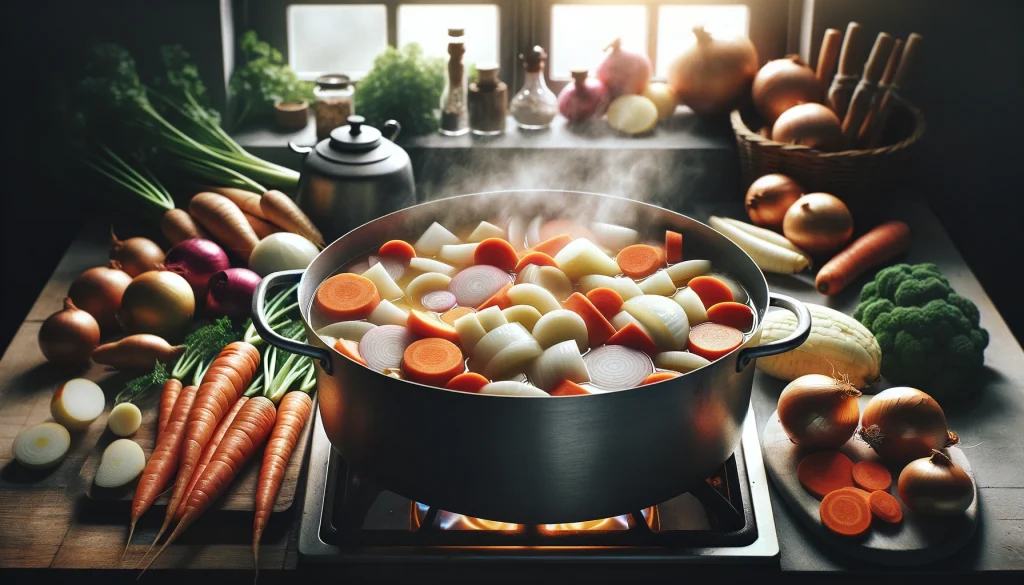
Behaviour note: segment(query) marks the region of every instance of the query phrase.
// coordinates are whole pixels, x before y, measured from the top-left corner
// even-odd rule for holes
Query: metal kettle
[[[305,155],[298,190],[297,203],[321,231],[329,243],[360,225],[384,215],[415,204],[415,187],[410,158],[404,150],[393,142],[401,129],[397,121],[388,120],[383,127],[391,132],[390,139],[383,137],[381,131],[365,124],[363,116],[352,115],[347,118],[347,125],[334,129],[328,138],[321,141],[313,147],[301,147],[289,142],[291,150]]]

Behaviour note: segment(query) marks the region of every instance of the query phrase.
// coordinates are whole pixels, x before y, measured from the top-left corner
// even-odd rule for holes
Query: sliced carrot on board
[[[493,295],[482,304],[476,308],[477,311],[481,311],[491,306],[497,306],[501,311],[513,305],[507,294],[508,290],[514,285],[510,282]]]
[[[455,321],[459,318],[475,311],[471,308],[467,307],[455,307],[439,315],[440,319],[444,322],[450,325],[454,325]]]
[[[457,375],[465,371],[464,359],[461,351],[456,344],[448,340],[434,337],[418,340],[407,347],[403,355],[402,364],[402,369],[412,381],[435,386],[443,387]]]
[[[857,487],[871,492],[880,490],[884,491],[888,490],[892,483],[892,477],[889,471],[881,463],[866,460],[857,462],[853,467],[852,473],[854,482]]]
[[[731,301],[717,303],[707,310],[707,316],[709,321],[735,328],[741,331],[749,331],[753,326],[754,315],[752,309],[748,306],[744,304]]]
[[[474,252],[474,264],[483,264],[495,266],[503,270],[510,271],[516,267],[519,260],[518,255],[513,247],[508,241],[498,238],[487,238],[478,244]]]
[[[324,281],[317,290],[314,303],[318,311],[325,317],[333,321],[346,321],[365,319],[380,302],[380,297],[376,287],[373,282],[362,276],[349,273],[343,273],[331,277]]]
[[[419,337],[432,338],[439,338],[447,340],[453,343],[459,343],[459,338],[457,333],[453,326],[440,320],[431,313],[413,309],[410,312],[407,324],[410,331],[415,335]]]
[[[658,347],[649,335],[636,323],[631,322],[613,334],[607,341],[607,345],[619,345],[639,350],[651,356],[656,355],[659,351]]]
[[[606,287],[597,287],[586,293],[586,296],[602,314],[609,320],[621,311],[623,300],[618,292]]]
[[[413,246],[404,240],[391,240],[380,246],[379,253],[380,256],[388,256],[400,259],[404,261],[408,261],[417,256]]]
[[[665,239],[666,261],[670,264],[681,262],[683,258],[683,238],[681,233],[669,230],[666,230]]]
[[[870,528],[871,520],[871,511],[868,503],[863,496],[850,490],[840,489],[826,494],[821,502],[819,510],[821,521],[828,529],[837,534],[853,537],[862,535]]]
[[[555,219],[544,223],[540,228],[539,235],[542,242],[561,235],[566,235],[571,239],[586,238],[593,241],[594,237],[591,231],[584,226],[572,220],[562,219]]]
[[[540,266],[546,266],[557,267],[557,265],[552,257],[545,253],[536,251],[527,251],[519,260],[514,269],[517,273],[522,270],[525,266],[532,264]]]
[[[587,328],[590,347],[595,347],[604,343],[617,332],[609,322],[587,297],[576,291],[563,304],[565,308],[574,312],[582,317]]]
[[[696,293],[703,303],[707,310],[716,304],[722,302],[730,302],[735,300],[731,290],[728,286],[720,280],[716,278],[708,276],[699,276],[692,279],[688,282],[688,286]]]
[[[738,347],[743,343],[743,333],[732,327],[715,323],[705,322],[691,328],[688,339],[688,349],[693,353],[712,361],[724,356]]]
[[[450,380],[445,385],[446,389],[454,390],[471,393],[477,393],[485,386],[489,383],[489,380],[480,374],[475,372],[465,372],[457,375]]]
[[[664,371],[666,372],[655,372],[647,376],[641,384],[642,385],[647,385],[671,379],[680,376],[680,373],[676,372]],[[632,322],[631,325],[635,325]]]
[[[662,252],[656,247],[645,244],[635,244],[622,249],[615,258],[620,269],[625,275],[635,279],[645,277],[655,273],[665,262]]]
[[[869,497],[869,506],[873,516],[884,522],[892,524],[897,524],[901,522],[903,517],[902,507],[897,499],[886,491],[879,490],[871,493]]]
[[[563,396],[586,395],[591,394],[587,389],[567,379],[565,379],[548,393],[552,396]]]
[[[333,347],[343,355],[367,367],[367,363],[359,352],[359,344],[355,341],[344,339],[337,339]]]
[[[572,238],[568,235],[564,234],[560,234],[549,238],[532,247],[529,251],[533,251],[543,253],[553,258],[558,252],[572,241]]]
[[[853,463],[845,454],[834,450],[826,450],[813,453],[803,458],[798,465],[797,472],[797,477],[803,487],[816,497],[821,498],[829,493],[842,488],[854,486],[852,474]]]

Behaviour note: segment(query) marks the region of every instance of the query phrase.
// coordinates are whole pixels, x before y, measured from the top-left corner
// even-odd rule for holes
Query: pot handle
[[[287,144],[289,148],[293,152],[304,156],[309,154],[313,149],[313,147],[305,146],[300,146],[290,140]]]
[[[401,124],[396,120],[387,120],[383,125],[385,130],[389,130],[392,134],[389,138],[393,143],[397,138],[401,131]]]
[[[305,270],[300,269],[276,272],[264,277],[257,286],[253,296],[252,317],[254,327],[262,339],[271,345],[288,352],[318,360],[326,374],[332,375],[332,362],[328,350],[283,337],[272,330],[266,321],[265,308],[266,293],[272,287],[279,284],[298,283]]]
[[[756,358],[788,352],[800,346],[808,339],[811,326],[811,316],[809,311],[803,303],[787,296],[769,292],[769,305],[785,309],[795,314],[797,318],[796,330],[789,336],[780,340],[757,346],[744,349],[738,354],[737,371],[741,371]]]

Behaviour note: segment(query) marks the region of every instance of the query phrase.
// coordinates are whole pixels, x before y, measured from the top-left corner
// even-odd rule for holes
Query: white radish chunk
[[[24,466],[31,469],[42,469],[50,467],[59,463],[69,449],[71,439],[68,430],[59,424],[52,422],[44,422],[23,429],[16,436],[13,443],[13,452],[15,459]]]
[[[400,369],[403,355],[407,347],[415,341],[415,336],[406,327],[395,325],[381,325],[367,332],[359,342],[359,353],[367,363],[368,367],[379,372],[388,369]]]
[[[409,266],[412,270],[423,273],[439,273],[451,277],[458,271],[455,267],[433,259],[420,257],[414,257],[409,262]]]
[[[522,371],[528,363],[541,356],[543,350],[536,340],[530,339],[515,342],[507,346],[491,359],[484,371],[484,375],[490,379],[502,379]]]
[[[628,246],[636,243],[639,237],[637,231],[633,229],[611,224],[599,222],[595,222],[591,224],[590,228],[598,244],[608,249],[616,252]]]
[[[383,263],[377,263],[372,266],[361,275],[370,280],[376,287],[381,299],[393,300],[403,297],[403,290],[396,284],[387,271]]]
[[[585,238],[579,238],[569,243],[555,255],[554,260],[560,269],[572,280],[577,280],[589,274],[596,274],[608,276],[618,275],[621,271],[616,261],[589,240]]]
[[[428,293],[439,290],[447,290],[452,279],[449,275],[438,272],[428,272],[415,277],[407,286],[405,295],[409,303],[415,307],[422,308],[421,299]]]
[[[653,295],[670,296],[674,294],[676,290],[676,286],[666,270],[658,270],[656,273],[648,277],[639,283],[640,290],[646,295]]]
[[[590,351],[584,359],[591,381],[595,386],[607,390],[623,390],[639,386],[647,376],[653,373],[654,369],[650,358],[642,351],[618,345],[605,345]]]
[[[670,351],[659,353],[655,358],[655,365],[660,368],[664,369],[673,370],[682,373],[686,373],[693,371],[711,363],[710,361],[705,358],[693,353],[681,351]]]
[[[734,302],[745,304],[749,301],[749,297],[746,291],[735,279],[728,275],[718,272],[713,272],[708,275],[720,280],[729,287],[733,295]]]
[[[502,311],[503,317],[510,323],[514,322],[522,324],[526,329],[532,333],[537,322],[543,317],[537,309],[529,305],[515,305]]]
[[[515,342],[533,340],[528,331],[519,323],[507,323],[496,328],[485,335],[476,345],[473,350],[473,357],[478,364],[486,366],[501,351]]]
[[[508,323],[501,309],[496,306],[492,306],[476,313],[477,318],[484,330],[488,332]]]
[[[618,293],[623,300],[627,300],[634,297],[644,294],[640,288],[631,278],[625,277],[611,277],[600,275],[587,275],[578,280],[578,286],[581,293],[585,294],[596,288],[604,287],[613,290]]]
[[[525,249],[526,231],[526,221],[521,217],[517,216],[513,216],[509,222],[508,227],[508,241],[518,253]]]
[[[552,293],[546,289],[534,284],[525,283],[513,286],[508,290],[507,294],[510,301],[515,305],[522,304],[533,306],[542,314],[556,310],[561,309],[561,305]]]
[[[478,243],[489,238],[494,238],[505,239],[505,230],[500,227],[485,221],[481,221],[478,225],[468,237],[468,242]]]
[[[372,267],[378,264],[382,265],[393,281],[399,281],[405,273],[407,262],[391,256],[369,256],[369,266]]]
[[[758,267],[765,271],[783,274],[792,274],[800,272],[808,268],[811,263],[810,258],[804,254],[759,238],[719,218],[713,216],[709,219],[711,226],[720,232],[748,254]]]
[[[143,449],[136,443],[129,439],[117,439],[107,446],[102,455],[94,480],[95,486],[103,488],[114,488],[126,485],[135,480],[145,468],[146,460]]]
[[[623,310],[629,313],[642,323],[651,334],[655,342],[662,351],[680,350],[686,347],[690,330],[690,326],[685,312],[682,307],[669,298],[655,295],[643,295],[626,301],[623,305]]]
[[[475,313],[469,313],[455,320],[454,327],[459,338],[460,343],[467,351],[472,352],[477,343],[486,335],[486,331],[480,323]]]
[[[590,382],[590,378],[587,368],[575,342],[570,339],[553,345],[545,350],[542,355],[533,362],[528,371],[528,376],[533,383],[544,390],[551,390],[566,379],[576,383]]]
[[[679,292],[671,298],[682,307],[687,316],[689,322],[692,327],[708,320],[706,309],[700,297],[691,289],[687,287],[679,291]]]
[[[550,395],[537,387],[522,382],[508,380],[510,381],[502,381],[492,382],[484,386],[479,393],[488,395],[501,396],[534,397],[550,397]]]
[[[532,331],[534,337],[542,347],[546,349],[566,340],[575,340],[578,352],[583,352],[589,349],[588,332],[585,322],[581,316],[571,310],[559,309],[544,314],[537,322]]]
[[[676,286],[684,286],[693,278],[708,274],[711,269],[711,265],[710,261],[704,260],[688,260],[674,264],[666,269],[667,274],[673,281]]]
[[[107,425],[111,432],[115,435],[121,437],[126,437],[135,433],[141,425],[142,419],[142,413],[136,405],[126,402],[115,405],[108,416]]]
[[[457,266],[467,266],[474,263],[474,256],[478,243],[469,243],[467,244],[460,244],[446,245],[442,246],[437,256],[437,259],[446,263]]]
[[[386,300],[382,300],[374,309],[368,317],[369,324],[373,326],[392,325],[406,326],[408,322],[409,313]],[[360,341],[363,336],[360,335],[359,339],[352,339],[352,341]],[[362,333],[364,334],[369,330],[368,329]],[[349,339],[347,337],[342,338]]]
[[[95,382],[82,378],[75,378],[64,383],[53,395],[50,408],[51,414],[55,421],[71,431],[85,430],[103,412],[105,405],[105,398],[102,390]]]
[[[328,337],[333,338],[329,343],[325,338],[325,343],[332,346],[337,339],[344,339],[359,342],[365,333],[377,325],[373,323],[364,321],[345,321],[330,324],[317,331],[321,338]],[[378,309],[387,301],[381,301],[377,308]]]
[[[454,276],[449,285],[448,290],[454,294],[459,304],[466,307],[475,307],[482,304],[510,283],[510,274],[494,266],[486,265],[475,265],[464,269]]]
[[[460,239],[437,222],[433,222],[425,231],[413,246],[419,256],[435,256],[440,250],[442,246],[462,243]]]
[[[557,300],[563,301],[573,294],[572,284],[568,276],[557,267],[530,264],[523,268],[516,277],[516,284],[535,284],[551,292]]]

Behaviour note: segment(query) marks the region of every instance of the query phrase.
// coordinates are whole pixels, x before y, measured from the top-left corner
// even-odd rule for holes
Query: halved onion
[[[578,353],[589,349],[588,334],[586,323],[580,315],[572,311],[564,309],[559,309],[544,314],[536,323],[532,331],[533,336],[544,349],[548,348],[567,340],[576,341]]]
[[[665,270],[676,286],[684,286],[693,278],[708,274],[711,269],[711,265],[710,261],[704,260],[687,260],[670,266]]]
[[[513,247],[518,252],[525,249],[526,231],[526,222],[522,217],[514,216],[510,220],[508,226],[508,240]]]
[[[488,332],[476,345],[473,350],[473,357],[478,364],[485,366],[501,351],[513,343],[533,339],[529,332],[520,323],[507,323]]]
[[[585,294],[596,288],[603,287],[612,289],[616,292],[625,300],[644,294],[637,284],[630,278],[626,277],[612,277],[601,275],[587,275],[578,280],[578,285],[579,291]]]
[[[494,238],[505,239],[505,230],[500,227],[482,220],[469,236],[467,240],[470,242],[478,243],[489,238]]]
[[[502,381],[492,382],[484,386],[479,393],[483,394],[499,396],[543,397],[549,397],[550,395],[537,387],[521,382],[508,380]]]
[[[433,222],[425,231],[413,246],[419,256],[435,256],[440,250],[443,245],[458,244],[462,243],[460,239],[437,222]]]
[[[666,270],[658,270],[657,272],[641,281],[638,286],[645,295],[653,295],[670,296],[674,294],[676,290],[676,286]]]
[[[399,281],[405,273],[407,262],[391,256],[371,256],[369,260],[370,268],[378,263],[382,265],[393,281]]]
[[[507,322],[516,322],[522,324],[526,329],[532,333],[536,324],[541,317],[540,312],[535,308],[529,305],[515,305],[501,311]]]
[[[439,273],[451,277],[457,272],[456,268],[448,264],[428,258],[416,257],[409,260],[409,265],[410,269],[423,273]]]
[[[659,353],[654,360],[655,365],[660,368],[685,373],[698,369],[711,363],[710,361],[703,357],[689,352],[679,351],[668,351]]]
[[[422,307],[421,300],[427,293],[437,290],[447,290],[452,279],[448,275],[437,272],[427,272],[416,277],[406,286],[406,295],[408,302],[412,304],[416,307]]]
[[[421,298],[420,302],[423,307],[428,310],[440,313],[448,310],[456,306],[457,302],[455,295],[448,291],[433,291],[426,294]]]
[[[370,324],[379,326],[386,325],[391,325],[406,326],[408,322],[409,313],[386,300],[382,300],[368,316],[368,320]],[[359,341],[361,339],[351,339],[354,341]]]
[[[82,378],[76,378],[66,382],[59,387],[52,397],[50,406],[51,414],[55,421],[72,431],[85,430],[102,413],[105,407],[105,397],[103,391],[95,382]]]
[[[568,276],[558,268],[551,266],[543,266],[531,264],[523,268],[516,277],[516,284],[535,284],[551,292],[557,300],[563,301],[573,294],[572,284]]]
[[[448,286],[448,290],[454,294],[459,304],[463,306],[474,307],[481,305],[504,287],[510,283],[511,278],[508,273],[494,266],[486,265],[469,266],[454,276]]]
[[[545,350],[542,355],[533,362],[528,371],[528,376],[533,383],[544,390],[550,390],[566,379],[578,383],[590,381],[590,375],[576,344],[573,340],[567,340],[553,345]]]
[[[496,306],[492,306],[476,313],[477,319],[483,327],[485,331],[492,331],[500,326],[508,323],[501,309]]]
[[[437,256],[437,259],[452,265],[461,266],[466,266],[474,264],[474,254],[478,243],[468,243],[466,244],[454,244],[442,246]]]
[[[624,302],[623,310],[629,313],[639,320],[652,335],[655,342],[662,351],[680,350],[686,347],[690,330],[690,326],[685,312],[682,307],[669,298],[656,295],[643,295]]]
[[[480,340],[486,335],[486,331],[478,319],[476,313],[469,313],[455,320],[454,327],[458,336],[461,344],[465,350],[471,352]]]
[[[115,435],[121,437],[126,437],[135,433],[141,425],[142,419],[142,414],[140,409],[136,405],[129,402],[125,402],[115,405],[112,409],[107,419],[107,425],[109,430]]]
[[[361,275],[371,281],[376,287],[381,299],[393,300],[403,297],[403,290],[398,286],[387,271],[384,264],[379,262],[373,265]]]
[[[591,224],[590,228],[598,244],[613,251],[617,251],[628,246],[636,243],[639,237],[637,231],[629,228],[611,224],[599,222],[595,222]]]
[[[397,325],[382,325],[368,331],[359,342],[359,352],[370,368],[380,372],[386,369],[400,369],[402,358],[406,348],[415,341],[415,337],[408,328]]]
[[[13,455],[24,466],[31,469],[42,469],[50,467],[60,462],[69,449],[71,439],[68,430],[59,424],[52,422],[44,422],[23,429],[16,436],[13,443]]]
[[[537,285],[528,283],[513,285],[507,292],[508,299],[515,305],[524,304],[535,307],[541,314],[560,309],[561,305],[553,294],[546,289]]]
[[[596,274],[608,276],[618,275],[621,271],[616,261],[599,248],[596,244],[585,238],[577,238],[561,249],[554,257],[555,262],[562,271],[572,280],[577,280],[589,274]]]
[[[504,378],[504,380],[520,382],[525,384],[529,384],[528,378],[525,373],[520,372]]]
[[[322,337],[326,336],[335,340],[340,339],[345,339],[357,342],[361,340],[365,333],[377,326],[376,324],[364,321],[345,321],[331,324],[324,327],[318,330],[316,333]],[[374,312],[375,312],[385,303],[394,307],[388,301],[382,301]],[[333,341],[327,345],[333,346]]]
[[[731,276],[718,272],[712,272],[708,275],[716,278],[728,286],[732,292],[735,302],[745,304],[749,301],[749,297],[745,289]]]
[[[146,463],[145,453],[139,445],[130,439],[117,439],[107,446],[102,455],[94,480],[95,485],[102,488],[115,488],[131,483],[141,474],[145,467]]]
[[[702,301],[696,293],[691,288],[683,288],[671,298],[681,306],[686,314],[689,322],[692,327],[708,320],[706,309]]]
[[[522,371],[527,364],[542,355],[543,350],[536,340],[528,339],[515,342],[510,344],[496,354],[489,362],[484,370],[484,375],[490,379],[502,379]]]
[[[588,371],[592,384],[606,390],[622,390],[639,386],[648,375],[653,373],[654,369],[650,358],[641,351],[618,345],[606,345],[595,349],[588,353],[583,359]]]

